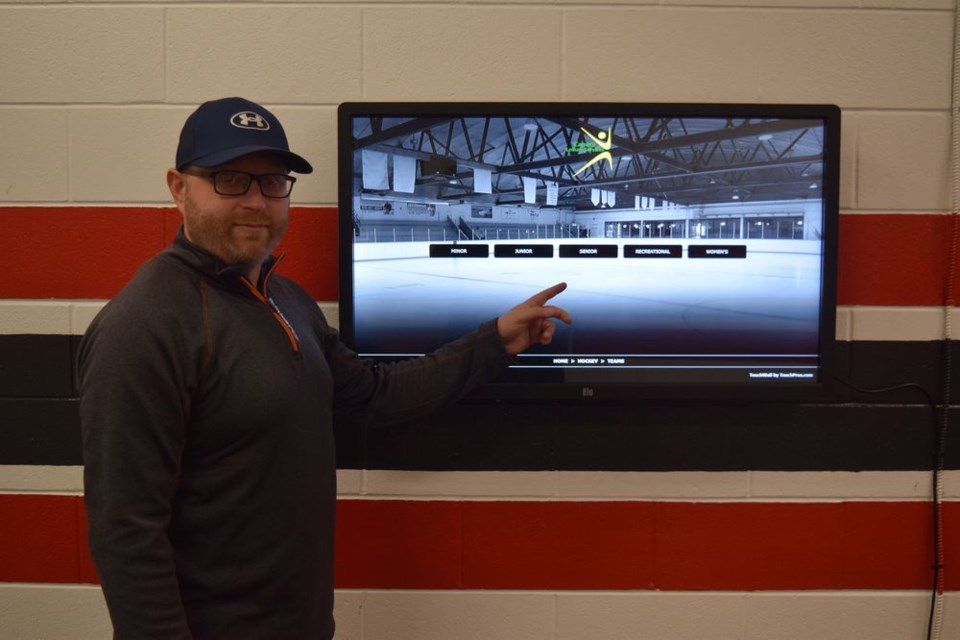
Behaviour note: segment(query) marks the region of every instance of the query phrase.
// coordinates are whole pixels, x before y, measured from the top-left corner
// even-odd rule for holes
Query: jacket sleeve
[[[85,503],[89,521],[89,544],[118,640],[157,638],[184,640],[191,638],[180,595],[168,530],[189,405],[184,358],[176,356],[182,350],[159,323],[142,313],[117,312],[107,306],[84,336],[78,356],[81,425],[84,462]]]
[[[468,392],[500,375],[513,360],[505,351],[496,328],[496,320],[491,320],[482,324],[478,329],[422,357],[391,363],[375,363],[361,359],[335,337],[328,340],[327,356],[334,376],[336,408],[341,411],[359,412],[372,419],[388,423],[399,422],[421,416],[461,397]]]

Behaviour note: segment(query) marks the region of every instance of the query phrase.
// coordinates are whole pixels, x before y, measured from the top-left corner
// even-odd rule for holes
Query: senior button
[[[559,256],[562,258],[616,258],[618,254],[618,246],[611,244],[565,244],[559,246]]]

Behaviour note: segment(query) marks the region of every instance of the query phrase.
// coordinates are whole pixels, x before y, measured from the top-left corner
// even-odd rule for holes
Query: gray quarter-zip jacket
[[[425,357],[399,363],[375,365],[361,360],[342,344],[312,298],[294,282],[272,273],[276,264],[271,259],[256,286],[184,237],[182,229],[172,246],[142,266],[132,280],[95,318],[81,342],[78,359],[86,505],[90,544],[117,639],[328,640],[333,637],[333,544],[336,489],[333,411],[360,412],[369,420],[393,422],[413,418],[452,400],[501,372],[510,362],[492,322]]]

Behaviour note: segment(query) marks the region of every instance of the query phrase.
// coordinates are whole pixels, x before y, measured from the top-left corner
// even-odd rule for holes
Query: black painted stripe
[[[835,343],[837,379],[865,389],[878,389],[905,383],[916,383],[936,397],[942,393],[941,380],[946,343],[942,341],[839,341]],[[0,397],[48,397],[67,398],[76,396],[75,359],[80,336],[64,335],[0,335]],[[841,402],[860,401],[880,404],[922,402],[925,398],[915,390],[893,391],[881,394],[861,393],[838,381],[834,399]],[[960,367],[960,344],[955,340],[950,343],[953,359]],[[952,393],[953,398],[960,398],[960,375],[955,375]]]
[[[69,398],[0,398],[0,415],[3,419],[0,423],[0,464],[35,465],[77,465],[82,463],[79,421],[77,409],[78,400]]]
[[[74,372],[75,347],[80,337],[68,335],[0,335],[0,397],[72,397],[76,395]]]
[[[610,405],[548,402],[514,404],[466,400],[412,424],[389,427],[361,424],[342,418],[337,425],[338,464],[342,468],[432,470],[501,470],[732,471],[755,470],[811,471],[919,470],[932,468],[936,418],[924,395],[912,387],[872,395],[838,383],[833,400],[821,403],[739,404],[656,402]],[[0,336],[0,458],[0,464],[82,464],[74,373],[77,336]],[[939,398],[945,342],[856,342],[837,342],[838,377],[867,389],[914,383]],[[946,460],[949,469],[960,469],[960,448],[955,447]],[[960,399],[960,391],[955,384],[952,399]],[[949,343],[955,359],[958,355],[956,343]]]
[[[578,471],[734,471],[757,470],[808,471],[930,470],[935,432],[931,408],[921,405],[872,405],[853,403],[810,405],[742,405],[550,406],[460,403],[416,423],[387,427],[340,422],[337,428],[338,465],[343,468],[425,470]],[[8,417],[0,431],[0,464],[82,464],[76,399],[0,399],[0,414]],[[960,470],[960,448],[948,451],[946,468]],[[960,410],[953,408],[954,421]]]

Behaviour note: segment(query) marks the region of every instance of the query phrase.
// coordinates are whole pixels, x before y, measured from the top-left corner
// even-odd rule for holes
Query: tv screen
[[[478,392],[480,397],[634,399],[647,397],[788,398],[820,395],[833,373],[840,109],[832,105],[574,103],[437,103],[344,103],[338,109],[340,276],[340,328],[343,339],[364,358],[391,360],[422,355],[472,329],[547,286],[564,280],[569,288],[554,300],[573,315],[573,325],[559,325],[553,343],[523,352],[502,379]]]

